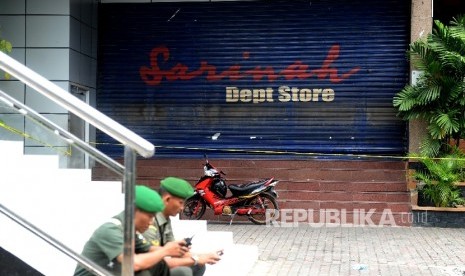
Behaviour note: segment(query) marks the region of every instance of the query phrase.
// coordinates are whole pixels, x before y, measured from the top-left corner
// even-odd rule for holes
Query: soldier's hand
[[[177,257],[182,257],[187,251],[188,253],[188,249],[185,245],[185,241],[181,240],[182,241],[174,241],[166,243],[163,247],[166,252],[168,256]]]
[[[217,253],[209,253],[205,254],[201,254],[197,256],[199,257],[198,263],[201,265],[209,264],[211,265],[217,263],[221,258],[219,254]]]

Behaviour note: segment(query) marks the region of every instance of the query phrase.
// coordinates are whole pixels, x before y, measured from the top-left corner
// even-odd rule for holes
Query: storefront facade
[[[409,70],[405,52],[409,45],[410,3],[399,1],[326,1],[310,3],[306,1],[256,1],[104,4],[100,5],[99,46],[99,71],[97,101],[98,108],[157,145],[157,157],[176,158],[195,157],[205,151],[220,158],[299,159],[308,153],[321,158],[343,156],[350,154],[403,156],[407,151],[407,135],[405,122],[396,117],[392,102],[393,96],[408,82]],[[120,147],[111,145],[111,140],[102,135],[97,138],[102,150],[116,157],[121,154]]]
[[[416,151],[425,129],[420,122],[405,123],[396,117],[391,98],[411,79],[412,71],[406,56],[409,43],[425,36],[432,30],[432,1],[334,1],[135,1],[89,0],[73,1],[49,0],[40,2],[1,0],[0,20],[2,36],[13,43],[12,56],[61,86],[77,93],[87,102],[155,144],[157,148],[154,158],[138,160],[137,181],[157,188],[161,178],[171,175],[183,177],[194,183],[202,173],[203,153],[208,154],[212,161],[226,172],[229,183],[238,183],[273,176],[281,180],[278,189],[281,208],[297,208],[317,210],[369,210],[374,207],[379,217],[387,208],[393,212],[399,225],[410,207],[405,178],[407,163],[400,158],[409,152]],[[70,113],[45,101],[15,79],[0,81],[1,88],[66,128],[71,129]],[[91,128],[83,130],[82,137],[113,157],[122,159],[123,147]],[[54,154],[54,149],[25,140],[25,153]],[[11,121],[17,129],[30,132],[33,128],[22,121]],[[106,174],[95,169],[94,179],[106,179]],[[55,147],[65,147],[57,140]],[[66,160],[65,166],[77,161]]]

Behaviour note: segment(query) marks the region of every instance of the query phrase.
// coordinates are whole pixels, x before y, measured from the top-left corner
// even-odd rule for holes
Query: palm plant
[[[405,120],[422,119],[427,122],[427,136],[420,148],[422,154],[428,156],[437,156],[442,151],[446,150],[445,146],[452,140],[456,140],[456,146],[465,133],[465,16],[459,16],[451,21],[449,27],[436,20],[433,33],[427,36],[426,40],[419,40],[410,44],[409,56],[416,67],[423,72],[415,85],[407,85],[393,98],[393,104],[398,110],[398,116]]]
[[[424,185],[419,189],[425,198],[433,202],[436,207],[453,207],[457,205],[463,205],[465,201],[461,194],[461,191],[456,184],[461,180],[464,166],[465,166],[465,155],[456,149],[453,149],[453,153],[445,155],[440,158],[423,157],[420,160],[425,167],[416,171],[413,176]]]

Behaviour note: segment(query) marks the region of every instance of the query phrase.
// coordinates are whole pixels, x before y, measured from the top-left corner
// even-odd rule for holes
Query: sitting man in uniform
[[[182,257],[188,250],[184,241],[167,243],[162,247],[155,247],[145,240],[141,234],[146,231],[153,221],[155,213],[163,210],[164,206],[163,202],[159,194],[146,186],[136,185],[135,190],[134,226],[136,231],[134,260],[133,260],[135,275],[139,276],[160,275],[169,275],[169,269],[163,258],[169,256]],[[105,269],[116,275],[121,275],[121,265],[123,258],[124,234],[123,235],[124,215],[123,211],[96,229],[90,238],[86,243],[83,250],[82,255],[88,258]],[[84,276],[88,276],[94,275],[78,264],[76,268],[74,275]]]
[[[144,234],[145,239],[155,245],[164,245],[175,240],[174,237],[170,219],[170,216],[175,216],[183,210],[185,199],[193,195],[194,191],[191,185],[186,181],[182,179],[174,177],[167,177],[161,181],[160,193],[166,208],[161,212],[157,212],[154,222]],[[206,269],[205,264],[214,264],[221,259],[217,252],[213,253],[201,254],[196,255],[189,252],[181,257],[175,258],[164,258],[170,267],[171,275],[175,276],[199,276],[203,275]]]

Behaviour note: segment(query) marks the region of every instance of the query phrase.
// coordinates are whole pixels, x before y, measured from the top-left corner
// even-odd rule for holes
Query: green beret
[[[143,211],[150,213],[154,213],[163,211],[165,207],[162,199],[160,195],[154,190],[146,186],[140,185],[135,185],[135,206]]]
[[[184,199],[188,198],[194,194],[194,190],[190,184],[185,180],[179,178],[173,177],[168,177],[162,180],[161,181],[161,187],[169,193],[174,196]]]

